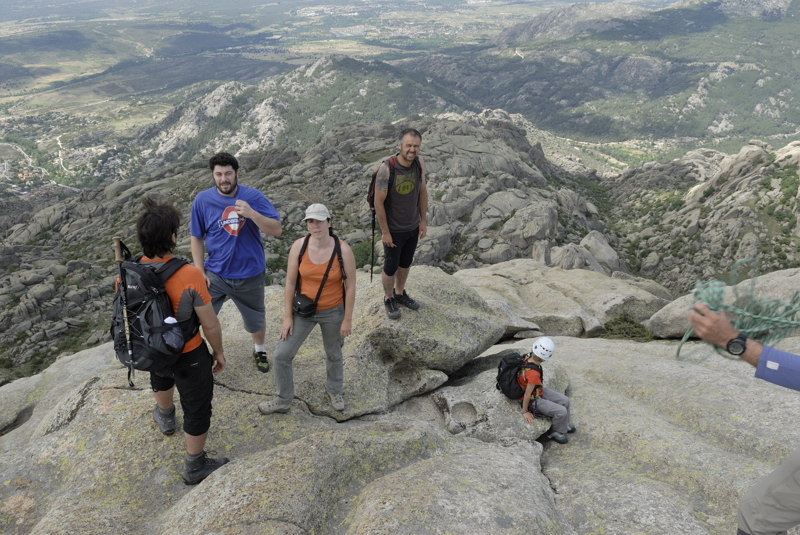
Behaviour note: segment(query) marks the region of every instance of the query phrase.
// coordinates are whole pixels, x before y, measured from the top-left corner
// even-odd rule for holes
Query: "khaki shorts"
[[[740,530],[750,535],[779,535],[785,533],[788,529],[800,525],[800,447],[788,456],[775,471],[760,480],[746,493],[739,506],[738,521]]]

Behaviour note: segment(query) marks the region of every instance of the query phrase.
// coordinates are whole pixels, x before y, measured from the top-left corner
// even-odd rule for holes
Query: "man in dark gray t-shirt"
[[[384,303],[388,317],[392,319],[399,319],[400,313],[397,305],[401,304],[412,310],[419,309],[419,303],[410,297],[405,290],[405,284],[408,277],[418,240],[425,237],[427,233],[427,222],[426,215],[428,201],[424,161],[419,155],[422,134],[418,131],[410,128],[402,131],[399,138],[398,152],[394,157],[383,162],[379,169],[376,177],[375,200],[375,211],[381,232],[381,238],[384,248],[384,265],[382,275],[382,282],[385,294]],[[391,173],[390,165],[394,171],[394,181],[390,180]]]

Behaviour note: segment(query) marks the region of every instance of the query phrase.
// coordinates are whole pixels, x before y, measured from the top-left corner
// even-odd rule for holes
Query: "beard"
[[[238,183],[237,179],[233,179],[232,181],[228,182],[219,183],[215,183],[218,192],[224,195],[229,195],[233,194],[236,190]]]

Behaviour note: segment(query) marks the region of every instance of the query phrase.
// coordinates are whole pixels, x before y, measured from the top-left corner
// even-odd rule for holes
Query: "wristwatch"
[[[740,333],[737,336],[729,341],[726,346],[726,350],[732,355],[737,356],[741,355],[745,352],[746,348],[746,336]]]

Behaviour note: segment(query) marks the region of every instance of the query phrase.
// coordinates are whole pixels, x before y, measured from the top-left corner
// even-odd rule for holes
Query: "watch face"
[[[729,341],[726,348],[729,353],[733,355],[740,355],[744,352],[745,348],[745,344],[743,339],[736,338]]]

